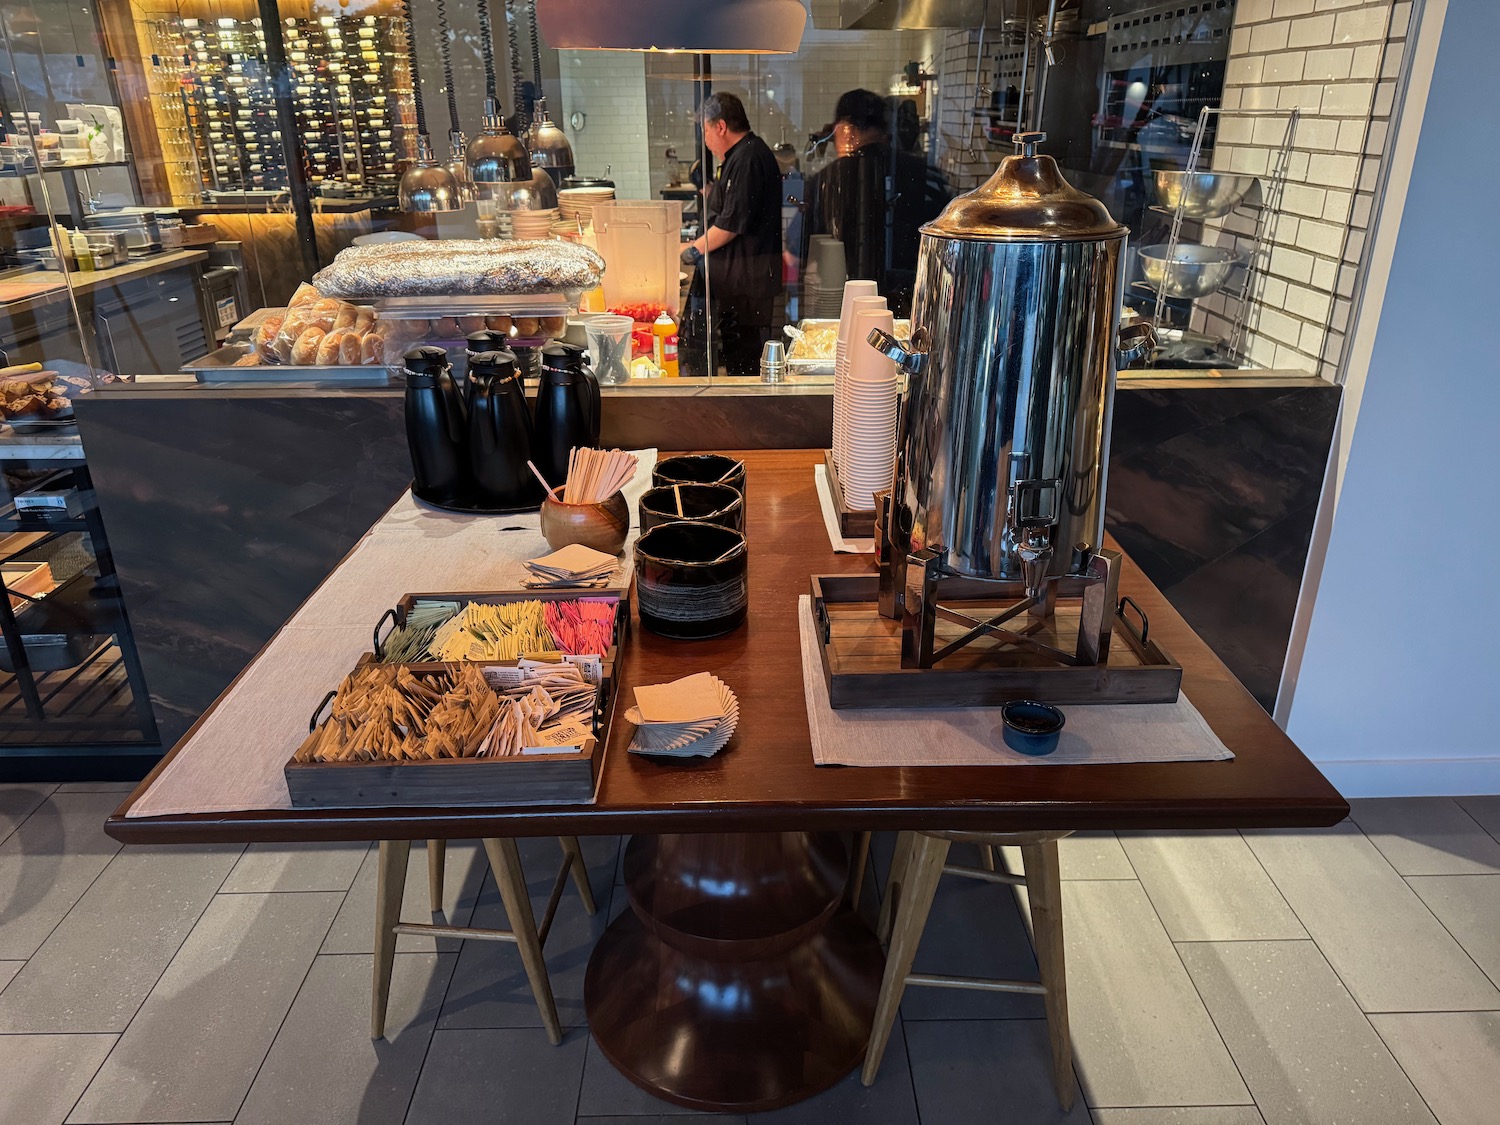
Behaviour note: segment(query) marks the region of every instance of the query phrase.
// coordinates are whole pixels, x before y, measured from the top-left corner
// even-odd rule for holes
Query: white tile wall
[[[574,150],[575,165],[582,174],[603,175],[607,167],[620,198],[651,199],[650,156],[647,144],[647,114],[644,53],[617,51],[559,51],[559,71],[562,94],[562,113],[553,119],[564,129]],[[571,119],[576,112],[584,115],[582,128],[575,127]]]
[[[1340,359],[1359,259],[1373,208],[1373,192],[1385,146],[1411,11],[1411,0],[1239,0],[1222,105],[1227,109],[1301,108],[1301,117],[1293,146],[1279,218],[1272,224],[1270,252],[1263,256],[1247,325],[1246,350],[1252,362],[1333,376]],[[1285,119],[1224,116],[1212,162],[1216,168],[1265,175],[1281,142]],[[1237,214],[1207,227],[1204,241],[1248,249],[1253,223]],[[1199,301],[1194,322],[1210,331],[1226,332],[1236,307],[1224,294]]]

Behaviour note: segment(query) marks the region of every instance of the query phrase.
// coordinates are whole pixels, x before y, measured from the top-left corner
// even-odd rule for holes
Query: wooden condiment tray
[[[831,495],[839,521],[840,534],[847,538],[873,538],[876,513],[874,509],[856,509],[849,506],[845,499],[843,486],[836,468],[831,450],[823,450]]]
[[[1165,703],[1178,699],[1183,669],[1156,643],[1142,637],[1117,613],[1107,664],[1069,667],[1037,654],[1015,649],[997,649],[994,641],[982,638],[927,669],[901,667],[901,623],[878,614],[878,577],[871,575],[827,575],[812,577],[813,612],[819,635],[823,670],[833,708],[931,708],[998,705],[1014,699],[1035,699],[1054,704]],[[1063,599],[1052,621],[1035,638],[1044,643],[1071,650],[1077,641],[1079,604]],[[995,597],[945,601],[978,619],[999,613],[1009,603]],[[939,619],[937,626],[937,645],[962,635],[963,627]]]

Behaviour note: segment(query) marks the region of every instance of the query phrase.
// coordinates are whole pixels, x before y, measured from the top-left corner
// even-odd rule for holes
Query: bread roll
[[[336,328],[323,335],[316,354],[315,363],[320,366],[336,365],[340,361],[342,341],[348,333],[348,329]]]
[[[325,330],[317,327],[309,327],[296,340],[291,350],[290,357],[292,363],[296,365],[310,365],[315,363],[321,342],[326,334]]]
[[[432,323],[432,331],[438,338],[450,339],[460,335],[458,319],[450,316],[435,319]]]
[[[513,331],[515,336],[525,339],[537,338],[540,332],[540,324],[538,318],[532,317],[515,317],[513,321]]]
[[[356,306],[343,302],[338,302],[338,309],[333,322],[333,330],[352,328],[356,323],[360,314]]]
[[[487,316],[485,320],[485,326],[488,330],[509,333],[512,326],[512,317],[506,314]]]
[[[566,318],[562,316],[549,316],[540,319],[540,333],[550,337],[560,336],[566,329]]]
[[[357,365],[363,363],[363,341],[365,334],[350,329],[345,331],[340,344],[340,353],[339,362],[345,365]]]
[[[309,283],[305,282],[298,285],[290,300],[288,307],[293,308],[310,304],[321,299],[318,290]]]
[[[387,351],[385,341],[379,333],[371,332],[364,337],[362,344],[362,354],[361,363],[366,364],[382,364],[386,362]]]
[[[357,306],[357,318],[353,326],[354,330],[361,335],[373,329],[376,323],[376,310],[370,306]]]
[[[472,333],[486,330],[487,325],[485,316],[470,315],[458,318],[458,326],[460,333],[467,335]]]
[[[274,343],[285,318],[278,316],[272,316],[266,318],[256,331],[253,343],[255,352],[265,363],[276,363],[280,361],[274,349]]]

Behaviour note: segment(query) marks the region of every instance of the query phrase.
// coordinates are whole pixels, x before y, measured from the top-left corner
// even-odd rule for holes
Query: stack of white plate
[[[614,200],[616,190],[612,187],[577,187],[559,189],[558,196],[560,213],[563,219],[581,221],[584,226],[591,226],[593,209],[597,203]]]
[[[525,210],[509,212],[512,237],[520,240],[547,239],[551,237],[551,226],[558,218],[558,209],[553,208],[542,210]]]
[[[874,493],[891,487],[895,461],[899,379],[896,364],[866,342],[870,331],[877,328],[889,334],[895,325],[889,309],[861,308],[855,311],[847,348],[845,393],[840,417],[838,398],[835,404],[835,427],[844,429],[844,462],[838,466],[845,504],[856,510],[874,509]]]

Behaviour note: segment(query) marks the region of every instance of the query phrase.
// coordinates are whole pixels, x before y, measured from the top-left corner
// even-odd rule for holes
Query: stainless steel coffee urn
[[[1035,152],[1042,133],[1019,133],[1016,150],[983,186],[951,202],[937,219],[922,228],[910,347],[886,337],[870,341],[900,362],[909,375],[891,497],[882,513],[884,548],[896,567],[896,600],[912,587],[906,573],[909,560],[922,560],[931,580],[953,577],[1020,583],[1029,599],[1045,601],[1048,580],[1085,574],[1102,543],[1106,460],[1117,350],[1127,232],[1100,202],[1068,185],[1053,158]]]

